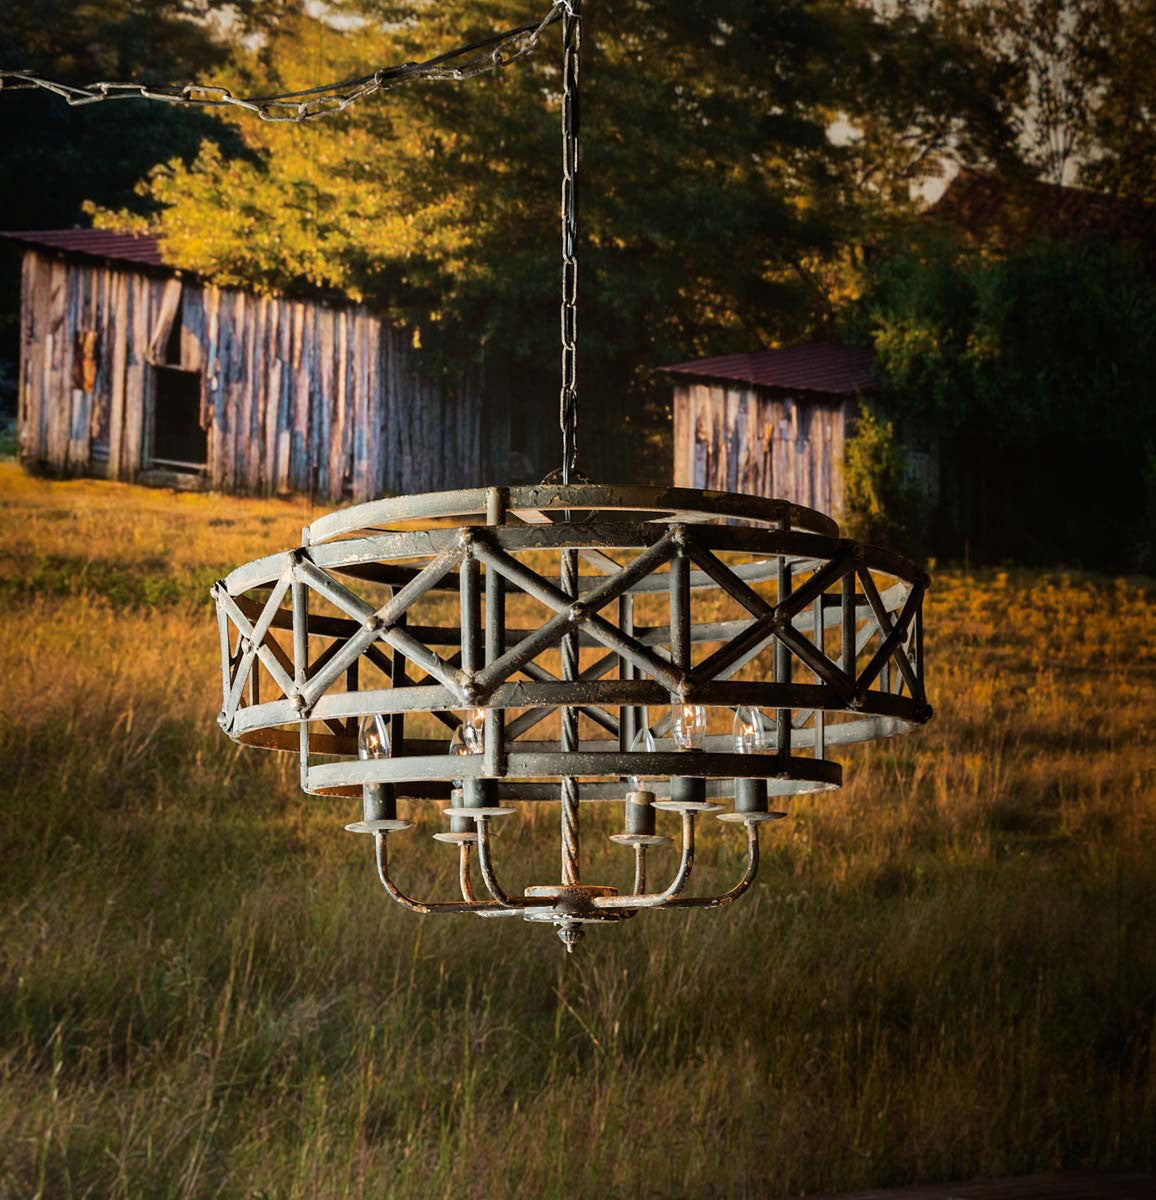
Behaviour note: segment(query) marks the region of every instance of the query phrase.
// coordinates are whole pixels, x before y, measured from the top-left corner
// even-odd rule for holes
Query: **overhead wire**
[[[0,91],[44,90],[60,97],[75,108],[113,100],[142,99],[189,107],[243,109],[271,123],[299,123],[343,112],[355,103],[414,80],[460,81],[497,70],[531,53],[545,30],[560,20],[563,24],[562,96],[562,294],[561,319],[562,381],[559,413],[562,436],[561,482],[569,483],[576,464],[577,396],[577,251],[578,85],[580,33],[580,0],[556,0],[541,19],[450,50],[426,60],[380,68],[362,76],[266,96],[241,96],[224,86],[192,82],[178,85],[154,86],[139,82],[97,82],[84,86],[62,83],[28,71],[0,69]],[[319,238],[317,222],[317,143],[313,147],[314,186],[313,230],[315,253]]]
[[[361,76],[267,96],[240,96],[223,86],[193,82],[175,85],[155,86],[135,81],[121,82],[101,81],[82,86],[55,81],[26,70],[0,69],[0,91],[44,90],[59,96],[71,106],[83,106],[113,100],[142,99],[195,107],[236,107],[255,113],[262,121],[296,123],[341,112],[354,103],[414,80],[462,80],[499,69],[531,53],[543,32],[570,11],[568,0],[558,0],[540,20],[489,36],[425,60],[383,67]]]

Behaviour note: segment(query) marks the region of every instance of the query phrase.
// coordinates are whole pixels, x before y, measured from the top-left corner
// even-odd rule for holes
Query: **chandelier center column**
[[[566,774],[561,780],[561,883],[566,886],[580,883],[580,844],[578,783],[576,777]],[[575,630],[565,636],[561,644],[562,676],[565,681],[574,681],[578,676],[579,633]],[[577,708],[566,706],[561,709],[561,749],[564,754],[576,751],[579,745]],[[578,559],[576,550],[564,550],[561,556],[561,588],[572,600],[578,595]]]

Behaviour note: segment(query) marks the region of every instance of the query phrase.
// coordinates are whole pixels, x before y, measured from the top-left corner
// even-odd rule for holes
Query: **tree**
[[[1156,54],[1156,0],[930,0],[926,8],[939,24],[969,47],[994,104],[1006,117],[1011,136],[1005,146],[1001,164],[1007,168],[1019,163],[1027,172],[1058,184],[1082,183],[1093,188],[1141,199],[1156,199],[1156,74],[1151,67]]]
[[[898,56],[892,30],[848,0],[823,4],[730,0],[654,6],[642,0],[584,6],[582,209],[582,384],[588,423],[600,412],[638,428],[664,414],[665,387],[655,385],[652,368],[665,362],[795,338],[830,317],[832,281],[823,271],[848,245],[862,240],[888,199],[862,186],[860,148],[833,143],[827,129],[844,113],[869,130],[873,147],[899,124],[908,129],[924,109],[955,105],[952,88],[919,108],[914,77],[927,70],[929,51]],[[395,91],[328,121],[284,129],[241,118],[236,127],[250,153],[236,158],[207,142],[191,165],[176,159],[153,173],[143,191],[161,210],[156,224],[179,261],[223,281],[269,288],[318,287],[383,305],[452,357],[480,355],[532,409],[552,412],[558,294],[558,46],[552,33],[530,59],[464,87],[433,83]],[[259,55],[235,57],[232,78],[239,86],[300,87],[406,59],[422,58],[533,16],[524,3],[470,0],[378,4],[361,0],[321,19],[314,10],[292,12],[272,30]],[[866,81],[887,47],[889,81],[902,74],[908,100],[890,107]],[[923,28],[911,17],[904,37]]]
[[[988,62],[988,78],[999,87],[999,102],[1008,115],[1012,139],[1008,146],[1034,174],[1058,184],[1072,182],[1078,165],[1092,153],[1093,115],[1097,91],[1096,64],[1101,62],[1103,0],[939,0],[936,9],[942,18]]]
[[[861,405],[845,454],[844,471],[844,517],[842,523],[844,535],[872,544],[887,546],[913,552],[922,533],[921,499],[909,481],[906,454],[895,433],[893,423],[879,416],[866,405]]]
[[[1093,64],[1100,81],[1093,118],[1094,151],[1081,171],[1081,180],[1091,186],[1123,196],[1156,203],[1156,69],[1156,0],[1103,0],[1101,24],[1102,34]]]
[[[1043,243],[1002,260],[935,245],[880,266],[874,286],[857,308],[848,333],[873,343],[882,380],[881,404],[899,428],[909,422],[935,431],[942,441],[948,475],[942,540],[958,549],[967,533],[992,557],[1009,554],[1117,567],[1132,565],[1144,517],[1146,455],[1156,443],[1156,407],[1151,400],[1151,380],[1156,372],[1156,286],[1126,253],[1093,240],[1070,246]]]
[[[72,109],[48,92],[6,91],[0,97],[0,179],[0,229],[67,227],[83,222],[85,201],[147,213],[153,202],[136,192],[137,181],[156,163],[177,157],[192,158],[205,136],[217,138],[227,154],[244,149],[231,131],[206,112],[183,111],[172,106],[125,100]],[[203,77],[219,68],[229,56],[230,37],[256,33],[282,6],[253,0],[100,0],[7,0],[0,32],[0,65],[7,69],[26,70],[59,81],[81,84],[102,80],[166,83]],[[19,272],[6,269],[0,288],[0,359],[16,357]]]
[[[70,109],[61,99],[46,92],[4,92],[0,109],[5,135],[0,145],[0,174],[17,184],[0,190],[0,229],[77,224],[85,199],[105,205],[143,205],[134,186],[152,165],[177,155],[191,156],[205,136],[227,137],[228,130],[206,113],[128,100]],[[8,0],[0,42],[0,65],[82,85],[97,80],[137,80],[158,84],[204,77],[219,68],[228,58],[231,37],[253,32],[281,6],[206,0]],[[229,138],[227,146],[234,153],[240,144]]]

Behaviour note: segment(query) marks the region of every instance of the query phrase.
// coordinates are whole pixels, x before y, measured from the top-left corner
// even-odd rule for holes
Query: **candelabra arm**
[[[632,894],[639,897],[645,893],[647,880],[647,864],[646,860],[647,846],[639,843],[635,848],[635,874]]]
[[[747,866],[744,874],[737,884],[725,893],[714,897],[700,897],[674,898],[667,902],[666,907],[693,908],[715,908],[727,905],[745,893],[753,882],[757,874],[760,858],[758,824],[751,822],[746,825],[748,842]]]
[[[377,871],[381,884],[390,897],[399,904],[410,911],[421,914],[442,913],[465,913],[486,910],[495,910],[502,906],[494,901],[420,902],[402,892],[393,881],[390,875],[388,866],[387,835],[377,831],[374,835],[376,854]]]
[[[459,882],[463,900],[469,903],[477,903],[477,897],[474,890],[471,869],[471,843],[463,842],[460,846],[459,873]]]
[[[490,855],[489,822],[488,818],[478,816],[476,823],[478,834],[478,859],[483,880],[495,903],[494,907],[509,908],[550,907],[555,903],[552,898],[542,898],[512,897],[508,895],[497,880]]]
[[[682,852],[678,870],[674,878],[664,891],[655,893],[594,897],[593,904],[598,908],[629,908],[634,909],[662,907],[682,891],[690,875],[693,865],[695,848],[694,835],[695,812],[683,810],[682,815]]]

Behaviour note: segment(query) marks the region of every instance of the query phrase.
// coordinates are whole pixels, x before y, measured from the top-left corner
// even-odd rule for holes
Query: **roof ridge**
[[[657,369],[673,375],[738,382],[771,389],[818,392],[836,395],[851,395],[874,389],[876,382],[872,368],[874,351],[871,347],[857,346],[828,339],[814,339],[795,345],[721,355],[664,366]]]

